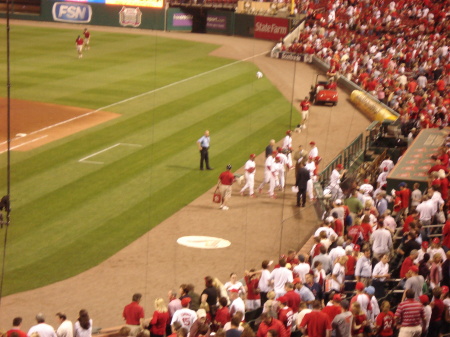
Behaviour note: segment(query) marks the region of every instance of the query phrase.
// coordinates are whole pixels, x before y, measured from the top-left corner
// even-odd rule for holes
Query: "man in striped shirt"
[[[423,326],[425,319],[423,305],[419,302],[415,300],[415,291],[409,288],[406,292],[406,300],[398,305],[395,315],[395,317],[397,324],[400,328],[398,337],[420,337],[422,332]]]

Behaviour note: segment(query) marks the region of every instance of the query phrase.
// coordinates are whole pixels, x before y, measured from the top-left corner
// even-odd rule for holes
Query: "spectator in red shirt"
[[[444,314],[445,307],[444,303],[441,299],[442,292],[440,287],[435,287],[433,290],[433,294],[434,300],[430,304],[432,310],[428,334],[429,337],[438,337],[443,323],[442,319]]]
[[[262,313],[260,317],[262,321],[261,322],[258,329],[256,336],[259,337],[269,337],[268,335],[268,331],[271,330],[275,330],[277,333],[279,337],[287,337],[286,330],[284,327],[283,323],[278,320],[270,316],[271,315],[268,312]]]
[[[231,172],[232,167],[229,163],[226,168],[227,170],[221,173],[219,177],[219,189],[222,197],[221,200],[221,204],[219,208],[223,210],[229,210],[228,201],[230,199],[232,191],[232,185],[234,181],[234,176]]]
[[[246,309],[249,310],[253,310],[259,308],[261,305],[260,295],[258,291],[257,290],[259,282],[259,277],[258,279],[257,274],[249,274],[252,276],[246,275],[245,278],[247,294]],[[255,269],[251,269],[250,272],[251,273],[255,272]]]
[[[143,295],[139,293],[135,293],[132,298],[132,302],[124,307],[123,313],[123,317],[127,325],[133,326],[131,333],[135,333],[140,330],[143,325],[144,315],[144,311],[143,307],[139,304]]]
[[[163,337],[165,333],[166,326],[169,320],[169,315],[168,310],[162,298],[157,298],[154,303],[155,307],[155,312],[154,310],[153,316],[150,322],[150,329],[151,337]]]
[[[331,300],[332,305],[328,305],[326,306],[322,309],[322,313],[323,313],[327,314],[330,319],[331,323],[337,315],[341,313],[342,313],[342,308],[340,304],[342,299],[340,294],[335,294],[332,298],[332,302]]]
[[[410,268],[414,265],[414,261],[418,256],[418,251],[414,249],[415,250],[412,250],[409,256],[405,258],[402,264],[400,271],[400,278],[405,278]]]
[[[277,299],[279,303],[279,308],[278,317],[279,321],[283,324],[285,329],[286,329],[286,333],[287,337],[291,336],[291,330],[293,319],[293,310],[287,305],[288,301],[288,299],[286,296],[282,296]]]
[[[394,322],[395,324],[394,314],[390,309],[390,305],[389,301],[383,301],[382,305],[381,306],[381,311],[382,311],[376,318],[376,334],[380,336],[385,337],[393,336],[394,330],[393,332]]]
[[[355,337],[362,337],[366,326],[368,325],[367,317],[363,310],[362,311],[361,304],[358,302],[353,302],[351,306],[351,310],[353,314],[353,319],[352,330],[351,334]]]
[[[218,328],[223,328],[224,325],[231,320],[231,317],[229,311],[228,305],[228,301],[226,297],[220,297],[219,299],[219,303],[220,305],[216,312],[215,319],[215,323],[220,327]]]
[[[288,282],[285,284],[285,288],[286,292],[284,296],[287,300],[287,305],[292,309],[294,313],[298,312],[299,306],[300,306],[301,298],[299,294],[294,290],[294,286],[292,282]]]
[[[313,311],[305,315],[298,328],[302,331],[303,335],[307,335],[309,337],[330,337],[332,328],[331,326],[331,322],[328,315],[322,312],[321,311],[321,301],[315,300],[312,305]]]
[[[13,325],[12,329],[11,329],[6,332],[6,336],[9,337],[10,337],[13,332],[17,333],[19,337],[27,337],[27,333],[21,330],[22,318],[20,317],[15,317],[13,320],[12,325]]]

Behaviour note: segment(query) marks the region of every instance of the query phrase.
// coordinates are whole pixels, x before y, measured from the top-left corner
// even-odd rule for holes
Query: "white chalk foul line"
[[[14,146],[10,148],[11,150],[22,147],[22,146],[35,142],[44,138],[48,137],[48,135],[44,135],[37,138],[33,139],[32,139],[28,141]],[[7,148],[6,150],[0,151],[0,154],[7,152]],[[4,142],[0,144],[1,145],[2,145],[7,142]],[[24,138],[22,137],[18,137],[18,139],[20,138]]]
[[[143,146],[139,144],[119,143],[117,143],[113,145],[102,150],[98,151],[79,160],[77,161],[79,162],[95,164],[104,164],[104,162],[94,161],[89,161],[85,160],[107,151],[108,151],[118,146],[140,147],[142,147]]]
[[[95,113],[133,100],[171,87],[197,78],[214,72],[234,65],[263,55],[268,53],[267,51],[239,60],[233,62],[216,68],[184,79],[164,86],[150,91],[145,92],[140,94],[105,106],[78,116],[56,123],[34,131],[30,132],[27,136],[31,135],[47,130],[51,129],[58,126],[66,124],[71,122],[88,116]],[[15,137],[10,140],[13,141],[20,138],[25,138],[23,137]],[[8,143],[5,141],[0,143],[2,145]]]

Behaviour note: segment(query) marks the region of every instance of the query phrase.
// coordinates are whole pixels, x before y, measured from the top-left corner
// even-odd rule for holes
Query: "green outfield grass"
[[[11,74],[13,98],[76,106],[95,110],[109,105],[105,110],[121,114],[118,118],[29,152],[13,152],[11,171],[12,222],[9,230],[5,271],[4,295],[35,288],[75,275],[101,262],[136,239],[213,186],[221,170],[229,162],[236,168],[244,165],[249,153],[261,153],[270,138],[278,138],[288,126],[291,106],[266,78],[256,80],[257,67],[249,63],[208,56],[218,46],[144,35],[115,34],[93,31],[92,47],[81,60],[77,59],[75,47],[76,31],[59,29],[13,26],[11,30]],[[206,128],[211,131],[211,161],[214,171],[199,171],[199,154],[195,144]],[[0,156],[0,195],[6,194],[6,154]],[[0,46],[0,66],[5,69],[5,46],[3,42]],[[82,158],[110,148],[88,159],[102,164],[79,162]],[[146,92],[150,93],[123,103],[116,103]],[[5,26],[1,26],[0,40],[4,41]],[[6,91],[2,84],[0,95],[5,97]]]

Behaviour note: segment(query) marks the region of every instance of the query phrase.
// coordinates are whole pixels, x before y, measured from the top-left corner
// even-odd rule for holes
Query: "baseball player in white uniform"
[[[280,162],[278,174],[278,182],[277,186],[279,186],[281,190],[284,190],[285,184],[285,170],[287,166],[288,168],[288,159],[286,155],[284,153],[280,152],[279,152],[277,156],[278,159],[279,157]]]
[[[310,142],[311,149],[309,153],[309,157],[312,157],[313,160],[317,157],[319,156],[319,152],[315,142],[313,141]]]
[[[276,185],[277,180],[279,176],[279,173],[281,164],[280,159],[279,157],[275,157],[275,161],[272,163],[271,168],[270,183],[269,190],[269,194],[270,198],[276,198],[276,196],[274,192]]]
[[[292,148],[292,138],[291,136],[292,132],[291,130],[287,130],[286,132],[286,136],[283,141],[283,145],[282,148],[286,150],[288,150]]]
[[[177,321],[181,324],[183,328],[186,328],[188,332],[189,332],[192,325],[197,319],[197,315],[195,311],[188,308],[190,302],[190,298],[183,298],[181,301],[183,307],[175,312],[172,319],[171,324],[172,324]]]
[[[250,197],[256,197],[254,193],[254,180],[256,169],[256,165],[254,161],[254,160],[256,156],[255,154],[251,154],[249,160],[246,162],[245,167],[245,174],[244,174],[246,182],[240,192],[241,195],[244,195],[244,191],[248,188]]]
[[[274,158],[275,158],[278,153],[277,151],[273,151],[271,155],[267,157],[265,162],[264,179],[262,183],[260,185],[258,189],[260,194],[261,192],[262,194],[262,189],[266,183],[270,183],[271,175],[271,167],[275,160]]]

